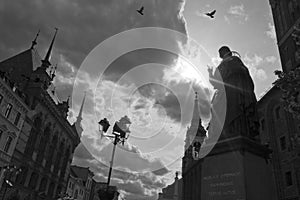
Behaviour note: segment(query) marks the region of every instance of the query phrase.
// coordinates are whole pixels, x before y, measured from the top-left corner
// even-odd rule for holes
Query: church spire
[[[85,92],[82,102],[79,113],[77,117],[76,123],[80,124],[82,120],[82,116],[83,110],[84,105],[86,96],[86,92]]]
[[[37,46],[37,39],[39,35],[40,31],[39,29],[38,31],[33,41],[32,40],[32,44],[30,48],[31,49],[33,49],[36,44]]]
[[[178,171],[176,171],[175,175],[174,190],[173,198],[174,200],[178,200],[179,187],[178,178]]]
[[[185,145],[185,149],[187,149],[193,141],[193,137],[194,138],[196,134],[198,129],[199,123],[201,124],[201,120],[199,110],[198,96],[198,92],[195,92],[195,96],[194,105],[193,114],[191,122],[190,127],[188,127],[186,134]]]
[[[84,105],[86,96],[86,92],[85,92],[82,102],[79,113],[77,117],[77,119],[73,125],[73,127],[74,125],[79,136],[80,138],[83,131],[83,129],[81,125],[83,110]]]
[[[55,33],[53,38],[51,42],[48,50],[44,59],[43,61],[42,59],[42,61],[44,65],[44,67],[48,68],[51,64],[50,62],[51,54],[54,42],[57,34],[58,28],[55,28]]]
[[[191,123],[191,127],[196,126],[198,125],[200,118],[199,107],[198,98],[198,94],[199,93],[195,92],[195,99],[194,104],[193,115]]]

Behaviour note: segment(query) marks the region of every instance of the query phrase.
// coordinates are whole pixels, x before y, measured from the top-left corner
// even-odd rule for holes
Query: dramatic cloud
[[[246,54],[243,60],[244,60],[245,64],[249,69],[251,76],[258,79],[259,80],[263,81],[267,79],[267,75],[264,69],[260,68],[264,60],[263,58],[255,54],[252,57],[247,54]]]
[[[165,174],[169,172],[168,170],[164,169],[160,169],[161,172],[136,172],[131,170],[127,168],[116,166],[118,167],[114,167],[113,173],[111,181],[111,184],[115,185],[124,192],[126,197],[131,199],[131,196],[135,197],[139,196],[148,199],[156,199],[156,194],[158,190],[166,186],[165,180],[160,176]],[[88,167],[94,172],[95,176],[96,181],[106,182],[108,173],[108,166],[103,164],[104,163],[97,159],[93,158],[86,148],[80,144],[77,148],[74,154],[73,164]]]
[[[51,63],[58,66],[55,81],[56,93],[60,99],[66,99],[72,92],[72,86],[78,69],[87,54],[97,45],[106,39],[125,30],[142,27],[160,27],[172,29],[186,34],[186,25],[182,15],[184,0],[166,0],[162,1],[152,0],[143,0],[139,1],[129,0],[88,0],[46,0],[42,2],[37,0],[25,2],[19,0],[13,1],[5,0],[0,2],[0,23],[1,27],[0,61],[29,48],[34,37],[40,28],[40,33],[36,47],[43,58],[54,32],[54,26],[59,28],[53,51]],[[95,96],[96,106],[92,103],[94,98],[91,94],[91,90],[97,81],[93,74],[82,73],[77,79],[83,92],[88,91],[84,113],[83,126],[84,130],[82,140],[95,149],[87,149],[97,156],[103,151],[110,155],[112,147],[105,143],[99,142],[99,136],[97,125],[98,119],[94,116],[94,112],[104,115],[113,121],[120,118],[127,107],[128,90],[133,86],[126,87],[129,82],[124,82],[117,84],[106,82],[107,86]],[[129,195],[140,196],[145,199],[155,198],[157,189],[165,185],[159,180],[155,181],[157,177],[164,175],[169,171],[159,159],[144,155],[132,146],[127,148],[125,152],[131,152],[132,156],[123,155],[121,150],[116,157],[120,162],[115,164],[122,170],[127,168],[131,174],[135,174],[138,169],[151,171],[151,167],[157,170],[152,173],[122,183],[116,178],[113,182],[122,190]],[[159,51],[141,50],[141,51],[126,55],[114,62],[109,68],[104,77],[109,81],[117,81],[122,75],[135,67],[144,63],[153,62],[165,64],[171,64],[176,56]],[[75,152],[74,163],[89,166],[95,169],[98,179],[104,181],[107,174],[107,167],[91,157],[81,144]],[[83,94],[75,96],[69,118],[72,122],[76,118]],[[140,101],[135,106],[136,110],[146,110],[145,103]],[[116,98],[110,98],[111,90],[115,86],[118,93]],[[135,11],[143,5],[145,8],[143,17]],[[177,41],[178,38],[170,38],[176,46],[178,42],[184,43],[186,41]],[[106,106],[104,102],[109,102],[113,99],[113,107]],[[101,162],[108,164],[108,159],[101,158]],[[153,72],[155,77],[159,77],[159,72]],[[140,121],[148,122],[144,116]],[[119,180],[127,180],[122,175]]]
[[[181,0],[150,1],[146,0],[139,1],[127,0],[122,1],[110,0],[97,1],[93,0],[86,1],[82,0],[77,0],[73,1],[69,0],[64,1],[56,0],[36,1],[24,2],[19,0],[15,1],[3,0],[0,5],[0,24],[2,28],[0,35],[2,39],[0,45],[0,58],[1,60],[28,48],[38,29],[42,30],[38,39],[38,48],[42,57],[45,53],[47,47],[54,32],[54,26],[59,28],[57,39],[54,47],[53,64],[58,63],[58,71],[64,76],[71,73],[73,77],[73,71],[68,70],[70,64],[76,68],[78,68],[85,57],[94,47],[107,38],[122,31],[134,28],[152,26],[168,28],[181,32],[185,34],[186,30],[185,23],[181,13],[183,10],[184,2]],[[145,8],[145,16],[141,17],[136,11],[143,4]],[[66,97],[65,91],[60,93]],[[117,13],[112,16],[111,13]]]
[[[268,62],[274,64],[277,60],[278,59],[274,56],[268,56],[265,58],[266,62]]]
[[[230,24],[230,20],[228,16],[226,15],[224,15],[224,19],[226,23]]]
[[[227,13],[232,16],[234,16],[234,17],[239,19],[243,21],[240,21],[241,23],[248,20],[249,19],[249,15],[245,12],[244,7],[244,5],[242,4],[240,5],[230,6],[230,7]]]
[[[267,36],[273,40],[275,41],[273,42],[277,42],[276,35],[275,27],[274,24],[273,24],[269,22],[268,25],[268,30],[265,32]]]

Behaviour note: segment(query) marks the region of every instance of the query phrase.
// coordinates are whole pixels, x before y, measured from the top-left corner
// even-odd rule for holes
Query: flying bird
[[[204,13],[211,18],[214,18],[214,16],[216,12],[216,10],[213,10],[213,11],[209,13]]]
[[[145,15],[143,14],[144,6],[142,6],[139,10],[135,10],[142,15]]]

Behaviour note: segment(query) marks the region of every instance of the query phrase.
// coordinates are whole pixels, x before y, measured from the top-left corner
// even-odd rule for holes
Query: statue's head
[[[224,59],[224,58],[228,56],[232,56],[232,52],[228,46],[222,46],[219,50],[219,54],[220,58]]]

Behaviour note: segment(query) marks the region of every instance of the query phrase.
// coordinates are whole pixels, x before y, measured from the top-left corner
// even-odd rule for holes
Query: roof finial
[[[51,91],[53,95],[55,95],[55,91],[56,87],[53,87],[52,91]]]
[[[55,74],[57,69],[57,65],[56,63],[55,67],[52,68],[51,73],[51,79],[53,80],[56,75],[57,74]]]
[[[40,29],[39,29],[33,41],[32,42],[31,48],[29,49],[33,49],[36,44],[37,46],[37,39],[39,35],[40,31]]]
[[[44,62],[48,62],[47,63],[50,67],[50,60],[49,62],[50,59],[53,46],[55,39],[57,34],[58,28],[55,27],[55,33],[53,38],[51,42],[48,50],[46,55],[44,59]]]
[[[195,95],[195,100],[199,99],[198,98],[198,92],[196,90]]]
[[[69,107],[70,96],[71,95],[69,95],[66,102]]]

